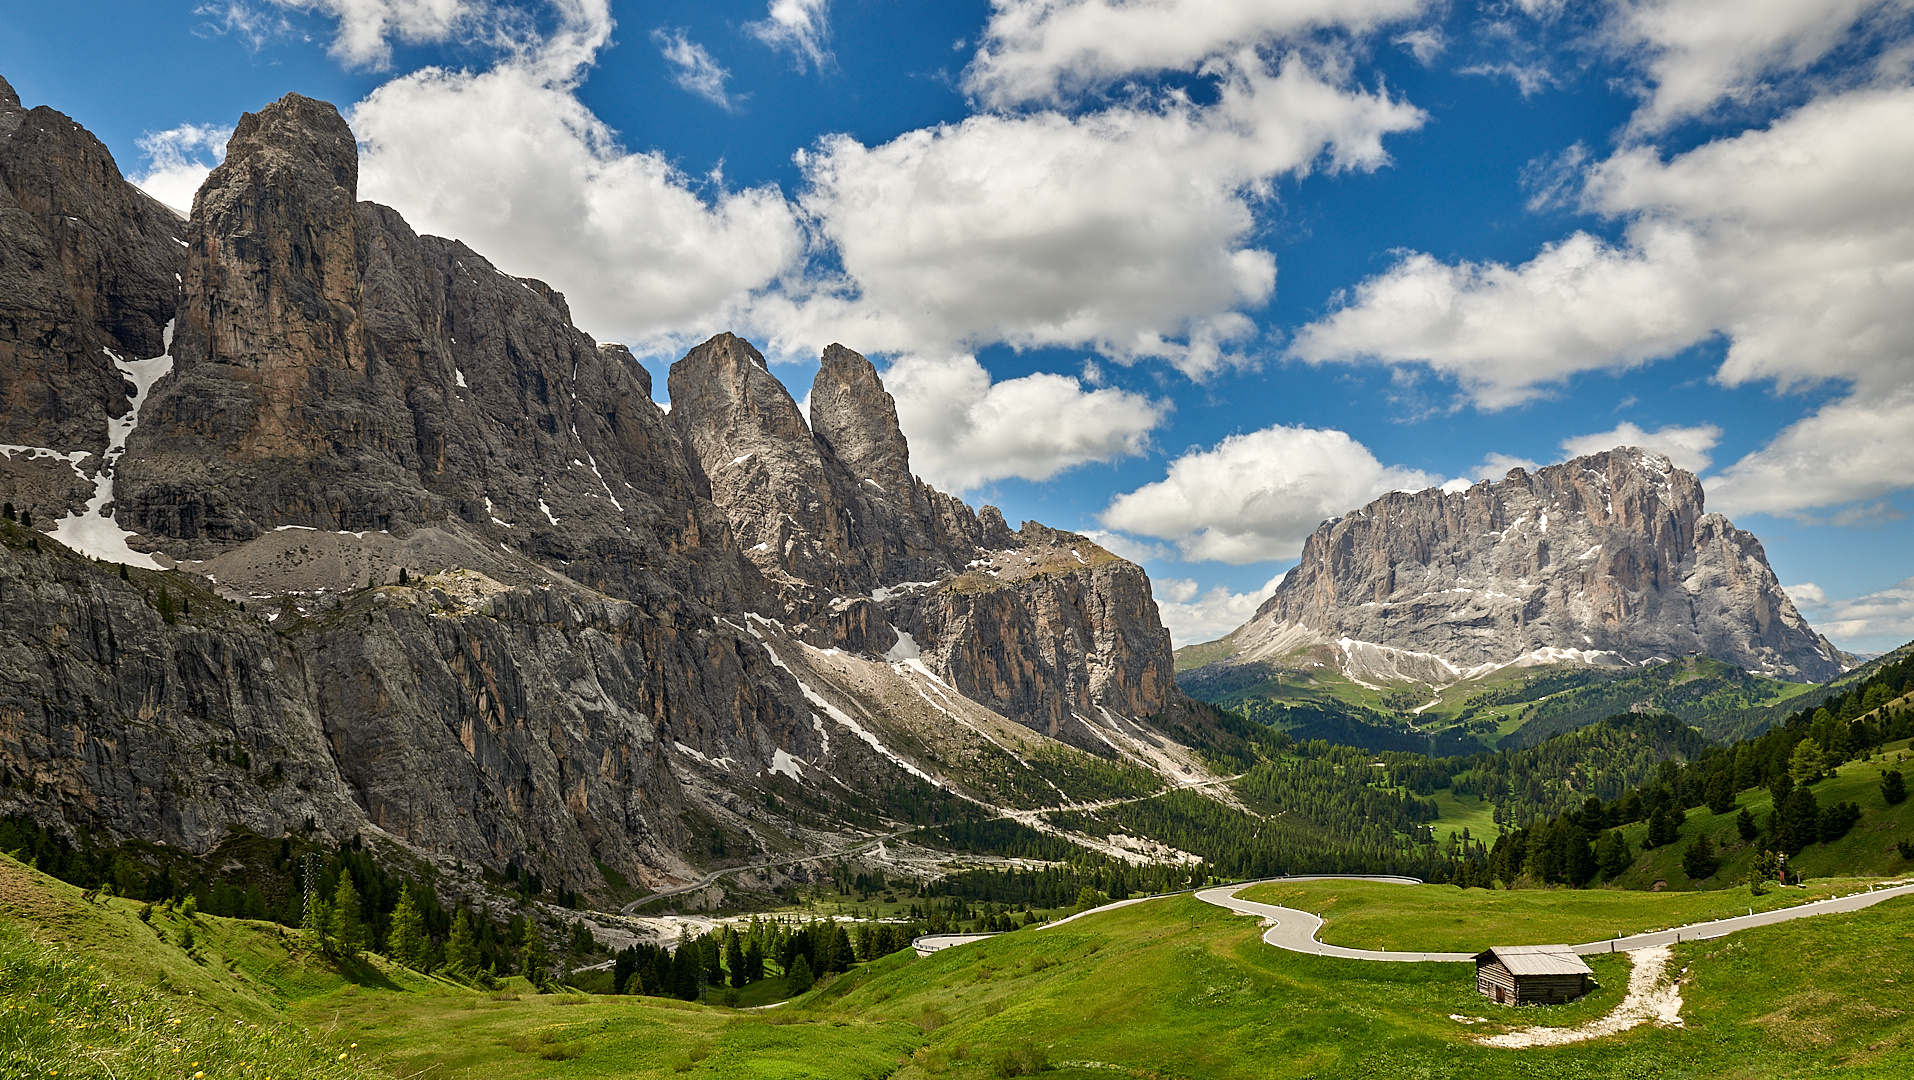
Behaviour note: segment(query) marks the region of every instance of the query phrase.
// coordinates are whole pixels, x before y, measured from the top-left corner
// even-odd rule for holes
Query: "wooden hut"
[[[1564,945],[1495,947],[1476,955],[1476,986],[1479,992],[1500,1004],[1558,1004],[1578,999],[1587,993],[1592,972],[1583,960]]]

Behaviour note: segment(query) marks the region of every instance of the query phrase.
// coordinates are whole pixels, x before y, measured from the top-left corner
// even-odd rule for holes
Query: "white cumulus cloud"
[[[1520,268],[1497,263],[1443,263],[1424,253],[1409,254],[1388,272],[1360,283],[1344,307],[1298,330],[1290,351],[1310,361],[1373,359],[1394,363],[1421,363],[1456,379],[1477,405],[1491,410],[1519,404],[1547,392],[1548,385],[1585,370],[1629,368],[1688,346],[1708,333],[1709,314],[1691,288],[1671,288],[1671,279],[1699,272],[1692,235],[1646,224],[1635,231],[1633,246],[1615,247],[1583,232],[1550,246]]]
[[[900,426],[909,440],[914,471],[935,486],[954,491],[970,490],[995,479],[1018,477],[1041,481],[1073,466],[1139,454],[1147,448],[1149,433],[1161,422],[1167,406],[1137,394],[1113,388],[1087,389],[1074,377],[1043,373],[994,382],[989,372],[971,356],[940,358],[908,356],[895,360],[883,374],[884,385],[896,400]]]
[[[1197,377],[1231,361],[1226,347],[1254,335],[1254,325],[1242,311],[1265,303],[1274,289],[1275,258],[1252,244],[1255,201],[1268,195],[1273,178],[1318,169],[1374,168],[1386,161],[1382,137],[1420,125],[1422,112],[1381,92],[1355,91],[1294,56],[1272,72],[1254,59],[1223,78],[1217,102],[1200,108],[1179,97],[1088,114],[978,115],[868,147],[845,135],[827,139],[803,159],[807,186],[800,201],[840,259],[843,278],[757,305],[754,313],[783,349],[808,351],[839,337],[872,351],[945,353],[999,341],[1017,346],[1090,346],[1119,361],[1159,356]]]
[[[1206,592],[1192,579],[1166,579],[1153,582],[1160,619],[1171,634],[1173,648],[1217,639],[1247,622],[1281,582],[1285,574],[1277,574],[1259,590],[1248,593],[1235,593],[1219,583]]]
[[[828,15],[829,0],[769,0],[766,19],[747,24],[746,29],[761,41],[772,48],[790,53],[797,61],[800,69],[807,63],[822,71],[832,59],[827,45],[830,35]]]
[[[1418,13],[1426,0],[1058,0],[993,0],[993,10],[976,57],[966,73],[965,88],[991,105],[1002,106],[1035,101],[1057,102],[1080,90],[1107,84],[1131,75],[1195,68],[1206,59],[1321,29],[1338,27],[1359,31]]]
[[[1755,512],[1804,517],[1805,510],[1879,498],[1914,483],[1909,465],[1914,446],[1914,386],[1902,386],[1880,394],[1857,394],[1828,404],[1786,428],[1763,448],[1748,454],[1705,482],[1710,508],[1732,515]],[[1836,524],[1868,524],[1882,515],[1866,513],[1836,517]]]
[[[1812,583],[1787,586],[1785,590],[1811,624],[1842,648],[1863,651],[1886,651],[1914,638],[1914,578],[1907,578],[1888,588],[1854,597],[1829,597],[1822,588]]]
[[[1171,463],[1164,479],[1115,497],[1099,518],[1106,528],[1173,541],[1186,561],[1211,560],[1237,564],[1296,557],[1308,535],[1324,520],[1359,507],[1386,491],[1424,489],[1440,481],[1422,471],[1381,464],[1368,449],[1342,431],[1279,426],[1228,437],[1210,449],[1190,451]]]
[[[796,211],[773,185],[733,191],[717,180],[686,177],[660,153],[630,151],[573,93],[582,72],[609,38],[612,24],[602,2],[578,5],[559,29],[479,73],[427,68],[387,82],[352,109],[350,119],[362,145],[360,196],[394,205],[420,231],[461,239],[511,273],[537,275],[566,292],[578,323],[600,338],[665,348],[725,327],[742,302],[796,264],[805,246]]]
[[[1630,446],[1662,454],[1679,468],[1698,473],[1706,469],[1712,462],[1711,451],[1720,439],[1723,430],[1712,424],[1689,426],[1665,425],[1650,433],[1631,422],[1624,422],[1610,431],[1570,437],[1562,441],[1561,448],[1567,457],[1573,458],[1624,446]]]
[[[280,8],[320,13],[337,19],[338,30],[330,50],[335,57],[354,67],[384,68],[390,65],[393,41],[415,44],[432,43],[481,33],[500,18],[516,21],[520,14],[485,0],[270,0]],[[560,9],[587,6],[594,0],[556,0]]]
[[[658,29],[652,32],[652,40],[663,56],[675,68],[674,81],[683,89],[729,110],[734,107],[725,85],[731,76],[702,45],[689,40],[682,29],[669,31]]]
[[[1867,29],[1871,20],[1911,9],[1907,0],[1767,0],[1745,3],[1723,3],[1718,0],[1616,0],[1607,33],[1611,46],[1639,57],[1647,78],[1643,103],[1630,124],[1637,133],[1656,133],[1688,118],[1706,115],[1723,102],[1756,103],[1773,93],[1772,79],[1798,74]]]
[[[1444,263],[1418,253],[1360,285],[1344,306],[1298,332],[1294,354],[1315,361],[1375,360],[1428,366],[1453,377],[1480,408],[1502,408],[1542,394],[1576,373],[1642,364],[1719,334],[1729,345],[1715,378],[1731,386],[1766,380],[1782,392],[1835,379],[1851,388],[1709,482],[1711,502],[1727,512],[1754,510],[1783,513],[1871,498],[1914,482],[1900,454],[1914,427],[1914,220],[1914,87],[1852,89],[1814,99],[1769,124],[1667,158],[1652,147],[1627,147],[1590,169],[1582,194],[1584,208],[1627,222],[1623,239],[1614,245],[1579,232],[1521,265]]]
[[[224,159],[225,147],[234,130],[229,126],[184,124],[174,128],[144,135],[136,142],[148,157],[149,167],[144,174],[133,178],[133,182],[149,195],[184,214],[189,213],[195,194],[212,168]]]

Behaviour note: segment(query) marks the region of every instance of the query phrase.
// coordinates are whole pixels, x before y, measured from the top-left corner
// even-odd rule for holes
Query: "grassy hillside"
[[[1903,901],[1860,915],[1753,931],[1724,941],[1677,947],[1678,963],[1690,966],[1684,1029],[1638,1029],[1616,1037],[1544,1051],[1502,1051],[1474,1046],[1471,1036],[1512,1023],[1573,1024],[1611,1009],[1626,979],[1625,960],[1592,957],[1602,990],[1577,1006],[1497,1010],[1472,991],[1472,969],[1452,964],[1377,964],[1302,956],[1263,946],[1252,922],[1181,896],[1104,914],[1054,931],[1025,932],[915,960],[888,961],[811,997],[797,1013],[835,1019],[888,1017],[935,1027],[925,1047],[895,1077],[1018,1075],[1004,1057],[1021,1050],[1054,1066],[1045,1076],[1306,1077],[1387,1076],[1445,1077],[1800,1076],[1845,1067],[1844,1075],[1897,1075],[1913,1064],[1914,1022],[1902,1008],[1906,985],[1895,973],[1914,957],[1914,905]],[[1489,1016],[1489,1023],[1464,1026],[1450,1016]]]
[[[1746,887],[1707,892],[1648,892],[1619,890],[1495,890],[1367,881],[1273,882],[1244,891],[1246,899],[1314,912],[1325,921],[1318,940],[1351,948],[1423,951],[1478,951],[1493,945],[1532,944],[1578,944],[1602,939],[1796,905],[1852,889],[1825,880],[1803,889],[1772,890],[1754,897]]]
[[[1810,786],[1815,798],[1824,807],[1837,802],[1853,801],[1861,807],[1862,817],[1844,837],[1831,843],[1814,843],[1790,860],[1790,867],[1810,878],[1907,876],[1914,873],[1914,864],[1900,855],[1895,841],[1914,840],[1914,798],[1889,807],[1880,788],[1882,770],[1893,767],[1914,778],[1914,754],[1905,740],[1887,746],[1872,760],[1856,760],[1836,768],[1834,776]],[[1718,815],[1701,806],[1689,811],[1675,842],[1642,853],[1628,870],[1614,880],[1622,888],[1647,889],[1659,881],[1668,889],[1685,890],[1715,888],[1742,880],[1763,840],[1741,841],[1734,822],[1742,808],[1764,824],[1772,810],[1772,799],[1766,788],[1740,792],[1734,809]],[[1687,878],[1680,865],[1683,850],[1705,832],[1722,852],[1722,867],[1712,876],[1697,883]],[[1638,851],[1647,832],[1647,823],[1640,822],[1622,827],[1624,835]]]
[[[1252,1078],[1291,1076],[1545,1077],[1903,1075],[1914,1065],[1914,1018],[1904,1010],[1904,972],[1914,965],[1914,904],[1905,902],[1677,947],[1677,963],[1686,966],[1684,1029],[1647,1029],[1546,1051],[1483,1049],[1473,1037],[1514,1025],[1579,1023],[1606,1012],[1620,997],[1628,969],[1622,958],[1593,957],[1600,988],[1589,1000],[1568,1006],[1497,1010],[1475,994],[1467,965],[1362,963],[1289,954],[1260,944],[1257,924],[1182,895],[1100,914],[1054,930],[1024,930],[920,959],[907,951],[852,970],[780,1009],[756,1013],[648,999],[476,992],[375,963],[340,971],[304,953],[279,927],[201,916],[197,959],[164,938],[185,920],[151,931],[125,902],[85,902],[74,888],[0,861],[0,1063],[9,1075],[128,1077],[651,1077],[980,1078],[1037,1074],[1062,1080],[1107,1076]],[[1494,914],[1510,937],[1588,915],[1551,911],[1551,904],[1592,895],[1533,890]],[[1446,919],[1455,900],[1492,894],[1418,886],[1417,902]],[[1672,910],[1704,897],[1635,895],[1631,900]],[[1461,1025],[1456,1016],[1488,1016],[1488,1023]]]
[[[1485,748],[1525,748],[1622,712],[1647,711],[1677,716],[1718,742],[1759,733],[1797,709],[1814,706],[1854,681],[1856,672],[1823,686],[1785,682],[1755,675],[1710,658],[1693,656],[1648,668],[1617,670],[1566,664],[1532,668],[1506,668],[1438,690],[1415,682],[1370,688],[1312,660],[1206,667],[1215,658],[1215,642],[1178,651],[1178,682],[1190,695],[1250,718],[1277,725],[1299,739],[1324,738],[1380,750],[1427,749],[1430,736],[1439,740],[1434,752],[1445,757]]]

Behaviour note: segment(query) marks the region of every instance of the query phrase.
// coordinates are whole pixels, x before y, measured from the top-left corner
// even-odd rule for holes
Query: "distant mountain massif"
[[[1665,708],[1658,683],[1708,678],[1743,692],[1720,703],[1742,709],[1786,698],[1790,687],[1832,679],[1852,661],[1807,624],[1777,582],[1758,540],[1719,514],[1706,513],[1700,481],[1657,453],[1619,448],[1455,491],[1394,492],[1319,526],[1305,544],[1300,561],[1246,624],[1219,640],[1179,652],[1180,679],[1197,695],[1211,700],[1336,698],[1437,728],[1470,721],[1495,706],[1528,705],[1594,682],[1644,681],[1578,723],[1639,706]],[[1474,725],[1478,735],[1506,734],[1507,709]],[[1650,675],[1646,670],[1673,662],[1677,667]],[[1697,673],[1696,662],[1721,661]]]

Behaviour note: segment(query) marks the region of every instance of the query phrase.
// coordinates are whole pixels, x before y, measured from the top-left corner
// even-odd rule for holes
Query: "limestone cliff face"
[[[369,590],[318,618],[267,624],[204,591],[170,583],[189,612],[169,626],[154,609],[160,574],[123,581],[51,545],[27,551],[20,531],[0,546],[0,669],[0,812],[26,812],[204,851],[237,826],[273,837],[311,820],[321,836],[346,837],[376,829],[427,854],[496,866],[531,860],[579,889],[595,883],[594,859],[644,880],[687,872],[702,840],[686,824],[693,805],[709,824],[749,836],[754,822],[678,778],[685,746],[710,759],[769,760],[776,746],[805,759],[819,756],[810,718],[784,704],[785,677],[755,640],[688,611],[626,603],[563,585],[450,597],[430,578],[423,588]]]
[[[620,346],[601,347],[571,324],[563,297],[539,281],[509,277],[458,241],[416,235],[391,208],[355,201],[356,146],[332,106],[292,95],[241,121],[227,156],[197,197],[173,376],[156,387],[117,480],[121,521],[171,557],[202,559],[284,528],[359,533],[450,529],[560,568],[622,597],[663,585],[734,606],[753,588],[720,516],[704,501],[664,414],[651,400],[649,374]]]
[[[1820,681],[1841,671],[1841,655],[1803,621],[1768,567],[1760,542],[1718,514],[1706,513],[1700,481],[1658,454],[1620,448],[1454,492],[1392,493],[1349,515],[1323,523],[1306,543],[1300,560],[1250,622],[1231,635],[1240,659],[1265,658],[1310,642],[1344,640],[1345,661],[1381,676],[1447,682],[1479,666],[1561,658],[1616,663],[1703,653],[1773,677]]]
[[[65,120],[0,103],[0,127],[11,141],[39,122],[50,163],[0,211],[0,227],[40,245],[2,267],[35,288],[0,297],[70,336],[0,327],[0,385],[16,387],[7,419],[51,446],[67,427],[104,446],[105,418],[124,414],[128,388],[98,346],[155,356],[174,318],[170,373],[151,386],[106,494],[133,544],[178,571],[130,576],[15,531],[0,550],[0,808],[205,851],[234,826],[273,835],[311,819],[323,837],[382,831],[431,859],[537,864],[547,879],[583,891],[602,885],[599,862],[639,882],[683,877],[700,865],[834,843],[897,786],[931,782],[964,799],[998,790],[965,770],[976,755],[1058,748],[1047,736],[1194,777],[1202,767],[1148,726],[1146,717],[1183,704],[1144,574],[1081,537],[1006,521],[915,479],[893,401],[869,360],[839,345],[825,351],[807,419],[752,345],[725,333],[672,366],[669,413],[653,402],[650,375],[622,346],[598,344],[571,323],[564,297],[540,281],[511,277],[456,240],[417,235],[393,209],[357,200],[355,143],[332,106],[292,95],[246,116],[183,224],[126,186],[96,143]],[[63,219],[89,190],[88,220],[111,218],[134,264],[52,258]],[[157,586],[167,584],[194,609],[174,625],[155,613]],[[31,494],[23,473],[0,472],[0,495]]]
[[[812,388],[810,425],[754,347],[727,333],[696,347],[671,370],[672,418],[745,553],[779,588],[780,616],[807,640],[867,653],[919,657],[966,696],[1041,732],[1093,750],[1104,746],[1085,724],[1101,723],[1104,709],[1129,718],[1152,715],[1179,698],[1170,675],[1172,659],[1144,573],[1086,539],[1031,523],[1012,533],[995,507],[978,512],[914,479],[892,399],[868,359],[838,344],[827,349]]]
[[[959,691],[1051,736],[1083,745],[1096,740],[1104,709],[1129,718],[1155,715],[1177,701],[1168,633],[1157,620],[1148,580],[1140,568],[1111,554],[1084,537],[1027,522],[1019,533],[999,537],[1002,547],[984,550],[962,573],[922,592],[909,592],[892,608],[899,622],[923,648],[929,660]]]
[[[46,106],[25,110],[13,88],[0,78],[0,471],[17,505],[48,521],[80,508],[94,492],[91,477],[101,468],[110,422],[127,414],[132,389],[108,352],[132,361],[163,353],[163,329],[174,316],[186,223],[123,179],[106,147],[68,117]]]

